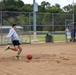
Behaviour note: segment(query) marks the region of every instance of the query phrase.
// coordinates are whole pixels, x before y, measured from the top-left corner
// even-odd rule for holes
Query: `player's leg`
[[[10,49],[14,51],[18,51],[18,46],[14,46],[14,48],[9,47],[11,48]]]
[[[14,46],[14,48],[12,48],[8,45],[7,47],[6,45],[5,51],[9,50],[9,49],[14,51],[18,51],[18,46]]]
[[[19,56],[20,55],[22,51],[22,48],[19,44],[18,49],[18,51],[17,55]]]
[[[14,47],[15,48],[9,48],[14,51],[18,51],[18,41],[16,40],[14,41],[12,41],[12,43]]]
[[[19,58],[17,59],[21,59],[20,55],[22,51],[22,49],[20,45],[20,43],[21,42],[17,41],[18,51],[17,56],[15,56]]]
[[[19,46],[14,46],[14,48],[9,48],[14,51],[18,51],[16,56],[15,59],[21,59],[20,55],[22,50]]]
[[[21,59],[20,55],[22,50],[19,50],[18,46],[13,46],[15,47],[15,51],[18,51],[16,56],[15,59]],[[12,50],[14,50],[13,48]]]
[[[4,50],[6,51],[10,49],[10,47],[11,46],[7,45]]]
[[[9,50],[10,49],[14,51],[18,51],[16,58],[15,56],[16,59],[20,59],[20,56],[22,49],[20,45],[19,41],[15,40],[17,41],[12,41],[14,48],[9,47],[11,46],[6,46],[8,47],[4,50]]]

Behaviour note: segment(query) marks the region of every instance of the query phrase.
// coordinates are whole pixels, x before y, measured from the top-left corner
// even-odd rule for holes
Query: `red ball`
[[[33,56],[31,55],[33,54],[28,54],[27,57],[27,59],[31,60]]]

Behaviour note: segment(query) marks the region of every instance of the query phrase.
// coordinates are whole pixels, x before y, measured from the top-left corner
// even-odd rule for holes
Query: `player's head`
[[[14,24],[11,26],[15,29],[16,28],[16,24]]]

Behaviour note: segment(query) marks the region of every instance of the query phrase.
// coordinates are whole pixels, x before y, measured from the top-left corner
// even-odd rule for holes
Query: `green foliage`
[[[61,9],[59,4],[57,4],[53,5],[53,6],[48,8],[47,10],[46,8],[47,12],[54,13],[61,13],[62,11],[62,9]]]
[[[26,16],[22,14],[18,16],[17,17],[18,24],[23,25],[28,25],[28,21],[29,21],[27,16]]]
[[[9,11],[19,11],[32,12],[33,10],[33,3],[32,5],[30,4],[23,4],[25,3],[21,0],[4,0],[0,2],[0,10]],[[42,0],[41,5],[38,5],[38,11],[40,12],[44,12],[57,13],[62,13],[62,12],[66,13],[64,12],[69,13],[67,12],[72,13],[72,10],[73,6],[74,5],[70,4],[66,6],[65,6],[61,9],[59,4],[55,3],[57,4],[51,6],[51,4],[49,2],[43,1]],[[75,7],[75,9],[76,9],[76,8]]]
[[[23,11],[28,12],[32,12],[33,10],[33,6],[29,4],[24,5],[21,9]]]
[[[15,23],[22,25],[28,25],[29,24],[29,20],[27,16],[23,14],[19,14],[19,15],[12,17],[12,16],[5,20],[3,22],[4,25],[9,25]]]
[[[50,7],[51,4],[49,2],[43,1],[41,3],[41,7],[46,8]]]
[[[16,11],[20,10],[20,7],[21,9],[24,5],[24,4],[21,0],[15,1],[17,0],[3,0],[2,4],[3,2],[5,7],[6,8],[4,8],[1,10],[5,9],[5,11]]]
[[[51,25],[52,17],[53,16],[49,13],[47,14],[45,14],[43,19],[42,22],[43,25]]]
[[[68,5],[63,7],[64,12],[71,13],[73,12],[73,5],[71,4]]]
[[[14,23],[15,23],[15,19],[13,17],[9,17],[11,18],[8,18],[8,20],[4,20],[3,24],[4,22],[4,25],[10,25]]]
[[[46,12],[46,9],[39,5],[38,8],[38,12]]]
[[[18,11],[23,12],[21,11],[28,12],[33,12],[33,4],[23,4],[25,3],[21,0],[4,0],[0,2],[0,10],[5,11],[16,11],[20,12]],[[71,13],[72,15],[73,11],[73,5],[71,4],[68,5],[63,7],[62,9],[59,4],[56,4],[51,6],[51,4],[49,2],[43,1],[42,0],[41,5],[38,5],[38,12],[47,13]],[[3,24],[7,25],[8,24],[12,24],[13,22],[23,25],[30,25],[28,24],[33,25],[33,14],[32,16],[31,14],[29,18],[29,13],[28,15],[23,14],[17,15],[18,14],[14,15],[11,15],[7,13],[6,14],[5,13],[3,17],[2,15],[3,19]],[[37,15],[37,25],[47,25],[52,25],[52,20],[53,16],[49,14],[42,14],[44,15],[40,14],[42,15]],[[60,25],[64,23],[62,21],[64,20],[65,22],[65,19],[70,19],[65,17],[68,17],[66,16],[60,16],[62,15],[59,16],[55,15],[54,17],[54,21],[55,23],[53,24],[59,24],[57,25],[61,24]],[[74,4],[74,16],[76,17],[76,13],[75,15],[76,11],[76,4]],[[41,29],[45,30],[49,28],[42,27],[44,28],[40,28],[39,26],[38,27],[37,29]],[[29,24],[29,20],[30,18],[30,23]],[[7,18],[8,19],[5,18],[6,16]],[[76,18],[75,19],[76,22]]]
[[[0,10],[5,10],[5,4],[2,2],[0,2]]]

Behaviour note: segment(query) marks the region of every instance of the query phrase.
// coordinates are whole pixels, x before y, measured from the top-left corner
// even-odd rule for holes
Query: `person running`
[[[10,29],[8,34],[7,34],[6,38],[10,38],[11,36],[12,45],[13,43],[14,48],[12,48],[8,45],[7,47],[6,45],[5,51],[9,50],[9,49],[14,51],[18,51],[17,54],[18,55],[14,58],[19,59],[21,59],[20,55],[22,51],[22,47],[20,46],[19,37],[15,30],[16,28],[16,24],[13,24],[11,29]]]

